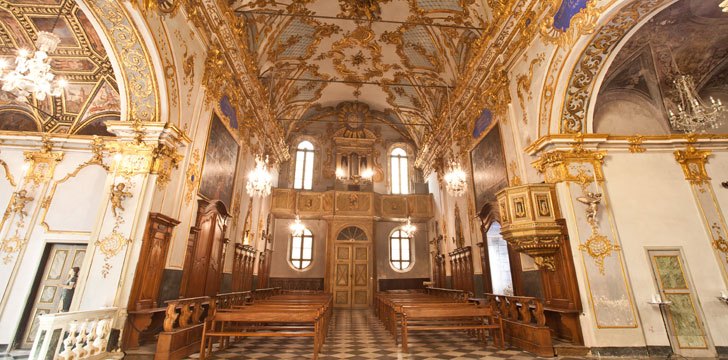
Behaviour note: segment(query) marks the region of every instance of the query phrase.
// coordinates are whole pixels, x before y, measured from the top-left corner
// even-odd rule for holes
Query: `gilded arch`
[[[599,89],[598,84],[602,79],[604,73],[620,45],[626,40],[625,36],[648,19],[655,15],[665,6],[670,4],[676,0],[632,0],[623,6],[603,25],[591,36],[587,44],[580,53],[569,75],[568,82],[563,96],[564,100],[560,110],[558,132],[562,134],[571,134],[588,132],[586,121],[587,117],[593,112],[593,108],[596,98],[595,94]]]
[[[109,57],[118,73],[117,77],[121,98],[121,112],[122,120],[161,121],[160,93],[155,71],[150,53],[139,30],[140,24],[134,21],[129,13],[119,0],[79,0],[78,3],[100,32],[104,34],[109,46]]]

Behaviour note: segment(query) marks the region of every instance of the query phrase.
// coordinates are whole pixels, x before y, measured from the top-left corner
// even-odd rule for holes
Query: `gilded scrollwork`
[[[123,78],[127,80],[127,100],[129,111],[128,118],[146,121],[159,121],[160,112],[158,87],[156,83],[156,78],[151,59],[140,34],[131,18],[119,0],[84,0],[101,24],[104,32],[113,46],[113,50],[119,63]]]
[[[590,34],[594,32],[597,20],[601,14],[616,1],[613,0],[601,7],[596,6],[597,0],[590,0],[586,1],[585,7],[576,14],[572,16],[569,22],[569,26],[563,31],[554,27],[554,22],[555,16],[561,6],[565,6],[564,2],[573,2],[573,0],[551,0],[551,6],[542,23],[540,28],[540,32],[544,39],[563,48],[568,48],[572,46],[579,36]]]
[[[526,100],[531,101],[533,97],[530,89],[533,76],[534,68],[536,66],[540,66],[545,58],[545,53],[541,53],[531,60],[528,71],[529,72],[521,74],[516,77],[517,88],[517,95],[519,99],[522,112],[522,117],[524,125],[528,123],[528,115],[526,111]]]
[[[644,1],[634,0],[622,8],[617,15],[613,17],[609,23],[601,27],[583,51],[571,74],[564,98],[560,129],[560,133],[573,133],[586,132],[583,122],[588,112],[587,108],[594,90],[594,83],[601,72],[608,57],[624,36],[649,13],[664,4],[668,0],[650,0]]]
[[[686,150],[677,150],[673,152],[676,160],[681,166],[686,180],[690,181],[690,184],[698,186],[700,189],[704,185],[706,185],[711,178],[708,175],[705,166],[708,157],[712,152],[709,150],[696,150],[695,146],[689,143]]]
[[[200,182],[200,164],[201,159],[200,156],[199,149],[195,149],[192,154],[192,158],[188,166],[186,173],[186,187],[184,200],[187,205],[192,199],[195,193]]]

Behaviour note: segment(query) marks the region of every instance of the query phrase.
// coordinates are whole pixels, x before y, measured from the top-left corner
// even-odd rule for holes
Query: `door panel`
[[[25,328],[20,348],[27,349],[31,348],[36,335],[38,324],[38,316],[44,314],[57,313],[63,289],[58,286],[64,284],[68,280],[67,275],[69,271],[72,267],[81,267],[87,246],[81,245],[52,244],[46,263],[42,265],[43,275],[35,293],[36,295],[30,315],[26,322]]]
[[[690,280],[683,262],[683,258],[678,250],[655,250],[649,252],[656,281],[662,297],[665,301],[670,302],[666,316],[667,318],[668,330],[674,350],[677,354],[690,357],[697,356],[714,356],[715,352],[710,339],[704,330],[701,312],[695,301],[695,297]]]
[[[369,244],[343,244],[337,243],[335,246],[336,261],[334,271],[334,299],[336,307],[365,307],[369,305],[370,284],[368,280],[369,264]]]

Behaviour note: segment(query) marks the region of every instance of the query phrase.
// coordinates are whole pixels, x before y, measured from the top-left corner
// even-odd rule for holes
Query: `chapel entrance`
[[[33,299],[32,308],[26,318],[22,337],[20,344],[20,349],[30,349],[33,344],[39,324],[39,315],[57,313],[61,300],[62,288],[59,286],[65,284],[68,279],[68,273],[71,268],[76,267],[80,268],[87,249],[87,245],[54,244],[49,244],[48,256],[46,261],[38,271],[42,271],[38,280],[38,284],[35,290],[31,296]]]
[[[340,231],[335,240],[334,249],[333,293],[335,307],[346,308],[361,308],[369,306],[371,286],[369,279],[370,255],[371,243],[363,230],[354,226],[349,226]]]

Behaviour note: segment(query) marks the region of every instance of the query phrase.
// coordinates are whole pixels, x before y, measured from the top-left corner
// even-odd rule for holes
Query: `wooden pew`
[[[313,337],[314,341],[313,358],[316,359],[326,336],[333,310],[333,297],[329,294],[318,293],[300,294],[279,294],[279,290],[271,290],[266,289],[257,295],[253,293],[253,301],[234,305],[227,309],[216,309],[204,326],[200,347],[200,360],[211,354],[213,339],[219,340],[220,348],[228,347],[231,338],[240,339],[246,337]]]

